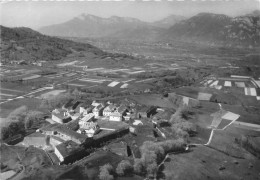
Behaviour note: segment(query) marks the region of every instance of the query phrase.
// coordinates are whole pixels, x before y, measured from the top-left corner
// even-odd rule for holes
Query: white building
[[[88,127],[88,123],[89,121],[93,121],[94,120],[94,116],[96,116],[92,113],[91,113],[89,114],[88,114],[81,119],[79,120],[79,124],[80,128],[83,128]]]
[[[109,119],[111,121],[122,121],[122,114],[118,112],[114,112],[110,114]]]
[[[97,124],[97,123],[90,121],[92,122],[86,122],[83,127],[82,127],[77,131],[78,133],[87,135],[88,137],[92,137],[99,132],[100,129],[98,125]]]

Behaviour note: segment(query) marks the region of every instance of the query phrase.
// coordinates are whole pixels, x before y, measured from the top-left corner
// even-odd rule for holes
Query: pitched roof
[[[120,107],[116,110],[120,113],[124,113],[122,112],[126,111],[127,107],[124,105],[123,105],[119,106]]]
[[[117,107],[113,104],[111,104],[107,106],[104,110],[105,111],[111,111]]]

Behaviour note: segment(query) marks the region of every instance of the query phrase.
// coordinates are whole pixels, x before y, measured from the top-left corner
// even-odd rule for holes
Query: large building
[[[43,134],[55,136],[60,138],[66,141],[70,140],[78,144],[81,144],[85,142],[85,141],[88,137],[86,135],[80,134],[68,128],[63,125],[57,124],[50,124],[46,126],[39,129],[39,131],[43,133]]]

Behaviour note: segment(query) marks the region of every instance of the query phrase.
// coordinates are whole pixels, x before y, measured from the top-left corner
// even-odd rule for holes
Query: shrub
[[[25,118],[25,129],[29,129],[40,124],[40,120],[41,121],[43,117],[43,113],[38,111],[32,111],[28,112],[28,113]]]
[[[187,140],[187,139],[189,136],[189,134],[185,131],[178,127],[174,125],[171,127],[171,128],[173,135],[177,138],[181,138]]]
[[[167,154],[169,152],[180,151],[184,150],[185,142],[182,138],[180,138],[176,140],[168,140],[161,142],[158,143],[159,146],[160,144],[161,148],[162,146],[164,150]]]
[[[114,177],[111,173],[113,172],[113,168],[110,164],[106,164],[100,167],[100,171],[99,178],[102,180],[113,180],[114,178]]]
[[[146,171],[147,169],[147,174],[149,178],[153,178],[155,176],[157,169],[157,164],[154,162],[148,165],[147,166]]]
[[[129,161],[127,160],[122,160],[118,165],[116,169],[116,173],[121,176],[123,176],[127,174],[129,174],[133,172],[133,167]]]
[[[145,173],[145,169],[142,159],[134,159],[134,164],[133,169],[134,167],[134,172],[138,174],[144,174]]]
[[[174,127],[178,128],[189,133],[195,131],[196,131],[196,126],[194,124],[187,121],[184,121],[177,123],[171,126]]]

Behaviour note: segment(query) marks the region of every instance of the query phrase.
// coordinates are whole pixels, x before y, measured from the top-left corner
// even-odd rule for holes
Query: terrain
[[[237,28],[233,19],[223,15],[214,15],[206,13],[182,21],[173,25],[174,32],[169,41],[151,41],[119,38],[113,38],[111,30],[109,37],[98,38],[72,37],[60,38],[43,35],[28,28],[9,28],[1,26],[1,57],[1,61],[0,114],[1,138],[0,154],[5,155],[1,159],[1,178],[8,179],[137,179],[259,179],[260,159],[260,120],[260,56],[257,37],[252,28],[248,32],[251,36],[243,35],[244,39],[234,40],[234,44],[247,44],[243,47],[235,45],[228,46],[214,45],[209,46],[198,42],[186,42],[182,35],[200,38],[204,37],[200,32],[204,32],[205,38],[201,41],[224,41],[218,31],[232,23]],[[115,122],[102,115],[95,120],[102,130],[79,145],[82,151],[76,152],[69,163],[59,161],[54,150],[60,137],[52,141],[53,147],[48,144],[48,137],[40,133],[45,127],[64,127],[77,133],[78,118],[67,123],[59,124],[52,119],[53,110],[63,108],[72,100],[80,103],[80,107],[93,103],[123,105],[127,107],[131,116],[130,120],[125,119],[121,122]],[[130,21],[136,25],[137,29],[145,29],[142,22],[134,19],[113,17],[104,20],[116,22]],[[99,22],[100,17],[84,16],[71,21],[76,22],[94,20]],[[142,109],[155,108],[156,112],[146,116]],[[136,32],[128,28],[122,36]],[[188,28],[187,24],[195,22],[199,24]],[[122,127],[127,129],[121,134],[116,134]],[[102,26],[96,26],[99,34]],[[161,24],[157,22],[159,27],[168,28]],[[79,114],[78,106],[74,111]],[[204,27],[199,23],[206,22]],[[75,28],[69,31],[76,33]],[[73,148],[68,144],[67,149]]]

